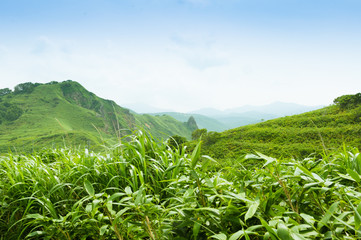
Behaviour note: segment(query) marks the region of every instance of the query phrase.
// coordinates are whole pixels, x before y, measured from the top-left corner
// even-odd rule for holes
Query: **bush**
[[[3,96],[11,93],[12,91],[8,88],[3,88],[5,89],[0,89],[0,96]]]
[[[0,105],[0,120],[13,121],[17,119],[21,116],[23,112],[22,109],[13,104],[11,104],[7,102],[1,102]]]
[[[187,139],[184,137],[177,135],[173,135],[175,136],[170,137],[167,142],[168,146],[172,147],[173,149],[177,149],[181,148],[182,145],[187,142]]]
[[[192,140],[197,140],[203,136],[205,136],[207,133],[207,129],[203,128],[204,129],[197,129],[192,132]]]
[[[339,97],[335,99],[334,98],[334,103],[340,107],[342,109],[351,109],[356,107],[361,104],[361,93],[358,93],[354,95],[344,95]]]
[[[208,168],[211,159],[200,155],[200,143],[196,146],[191,154],[171,149],[167,146],[156,142],[144,133],[137,136],[130,136],[131,140],[109,150],[107,154],[100,154],[86,150],[52,149],[27,155],[14,155],[0,156],[0,191],[1,195],[0,226],[1,239],[202,239],[360,239],[361,234],[360,167],[361,153],[356,149],[349,149],[319,158],[313,157],[302,159],[276,159],[260,154],[249,154],[237,160],[233,159],[217,168]]]
[[[34,90],[34,88],[40,85],[41,84],[37,83],[25,82],[27,83],[17,84],[19,85],[15,86],[14,91],[15,94],[30,93]]]

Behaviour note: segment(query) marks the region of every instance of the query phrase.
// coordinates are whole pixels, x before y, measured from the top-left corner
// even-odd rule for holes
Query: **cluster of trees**
[[[15,94],[26,93],[31,93],[34,89],[36,87],[42,84],[38,83],[26,82],[27,83],[22,83],[17,85],[16,87],[15,85],[14,92]]]
[[[182,147],[183,145],[187,145],[190,149],[188,150],[193,150],[194,146],[195,148],[195,143],[201,139],[204,147],[210,146],[216,142],[220,135],[220,133],[212,131],[208,132],[207,129],[203,128],[204,129],[197,129],[192,132],[192,142],[190,142],[184,137],[177,135],[175,135],[169,138],[167,142],[168,146],[172,147],[174,149],[178,149]]]
[[[350,95],[345,95],[338,97],[335,100],[334,98],[334,103],[340,107],[342,109],[351,109],[355,108],[360,105],[361,105],[361,93],[356,93],[358,94]]]
[[[0,97],[8,94],[13,93],[11,92],[13,91],[8,88],[3,88],[5,89],[0,89]]]
[[[10,90],[12,89],[6,88],[0,89],[0,97],[12,93],[18,94],[23,93],[31,93],[34,89],[36,87],[42,84],[38,83],[26,82],[27,83],[22,83],[15,86],[14,91]],[[52,85],[55,82],[51,82]]]
[[[17,119],[21,116],[23,112],[22,109],[15,105],[7,102],[0,102],[0,124],[4,121],[13,121]]]

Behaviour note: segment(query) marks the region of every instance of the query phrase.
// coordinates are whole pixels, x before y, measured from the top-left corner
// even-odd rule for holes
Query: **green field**
[[[275,119],[256,124],[241,127],[222,132],[223,133],[209,132],[203,135],[204,145],[204,149],[203,153],[219,159],[238,158],[247,153],[258,151],[274,157],[305,157],[313,153],[326,153],[336,150],[344,143],[351,146],[361,148],[361,106],[359,105],[349,108],[343,108],[338,105],[332,105],[328,107],[302,114]]]
[[[299,160],[289,159],[275,159],[262,154],[248,155],[230,165],[200,155],[200,144],[189,154],[184,148],[175,149],[159,143],[140,132],[129,141],[102,154],[90,152],[86,149],[51,149],[29,155],[21,155],[11,154],[0,157],[0,214],[1,218],[0,227],[1,239],[217,239],[359,239],[361,235],[361,155],[357,149],[345,149],[320,157],[310,157]]]

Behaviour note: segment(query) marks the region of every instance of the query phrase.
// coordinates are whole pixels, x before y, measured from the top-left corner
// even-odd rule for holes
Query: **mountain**
[[[316,110],[305,113],[270,120],[259,123],[236,128],[219,133],[209,133],[202,138],[204,142],[203,147],[203,154],[209,155],[218,159],[227,159],[239,157],[246,153],[257,151],[275,157],[305,157],[312,153],[319,153],[328,152],[338,148],[343,145],[361,148],[361,94],[343,96],[335,99],[336,104]]]
[[[129,109],[131,109],[137,113],[149,113],[166,112],[171,112],[171,110],[169,109],[164,109],[155,107],[147,104],[141,103],[130,103],[128,104],[124,104],[123,106]]]
[[[210,117],[216,117],[214,116],[224,115],[225,113],[224,111],[213,108],[203,108],[201,109],[189,112],[191,114],[198,114]]]
[[[282,116],[293,115],[302,113],[322,108],[324,106],[309,106],[292,103],[276,102],[273,103],[265,105],[257,106],[248,105],[236,108],[228,109],[223,112],[228,113],[239,113],[252,112],[256,112],[275,115],[278,116]]]
[[[250,112],[236,113],[232,113],[221,115],[213,118],[215,118],[216,119],[224,125],[227,127],[223,130],[226,130],[246,125],[258,123],[263,121],[273,119],[279,117],[278,115],[272,114],[264,113],[253,111],[248,111]]]
[[[258,123],[263,121],[285,116],[303,113],[321,108],[323,106],[308,106],[291,103],[276,102],[271,104],[259,106],[246,105],[241,107],[224,110],[219,110],[212,108],[205,108],[201,109],[191,112],[191,114],[201,114],[206,116],[212,118],[222,124],[225,128],[221,130],[231,129],[236,127],[243,126],[250,124]]]
[[[117,139],[137,129],[144,129],[157,138],[166,138],[172,135],[179,135],[189,139],[192,133],[197,127],[196,125],[178,121],[169,116],[156,116],[136,114],[128,109],[119,106],[113,101],[100,98],[88,91],[77,82],[69,80],[62,82],[51,82],[46,84],[32,83],[25,83],[17,85],[13,92],[9,89],[0,89],[0,152],[16,149],[28,151],[33,149],[47,146],[67,144],[80,145],[87,145],[91,147],[96,147],[105,142],[115,143]]]
[[[217,132],[226,130],[227,126],[224,124],[212,118],[199,114],[182,113],[176,112],[160,112],[158,113],[151,113],[151,115],[156,116],[161,116],[166,115],[170,116],[179,121],[184,122],[192,116],[193,116],[195,120],[197,123],[198,128],[205,128],[209,131],[217,131]]]

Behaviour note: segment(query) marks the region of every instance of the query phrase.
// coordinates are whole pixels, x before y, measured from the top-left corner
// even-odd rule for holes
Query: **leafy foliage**
[[[7,102],[0,102],[0,124],[4,121],[14,121],[19,118],[22,114],[23,113],[22,109],[15,105],[16,104],[11,104]]]
[[[34,89],[36,87],[40,85],[41,84],[37,83],[25,82],[27,83],[22,83],[17,85],[16,87],[15,85],[14,92],[16,94],[31,93]]]
[[[171,136],[167,141],[167,144],[171,147],[175,149],[181,149],[183,144],[187,142],[187,139],[183,137],[178,135],[173,135],[175,136]]]
[[[335,100],[334,98],[334,103],[342,109],[351,109],[356,107],[360,105],[361,105],[361,93],[358,93],[354,95],[345,95],[338,97]]]
[[[0,97],[11,93],[12,91],[8,88],[3,88],[5,89],[0,89]]]
[[[192,140],[197,140],[201,138],[201,137],[206,135],[207,133],[207,129],[203,128],[204,129],[197,129],[192,132]]]
[[[356,149],[345,148],[333,154],[325,155],[321,158],[311,157],[300,160],[271,158],[260,153],[249,155],[230,165],[209,164],[215,161],[200,154],[201,143],[198,143],[191,155],[180,149],[174,149],[164,144],[160,144],[141,131],[137,136],[130,136],[131,141],[123,142],[106,154],[98,154],[87,150],[63,149],[38,152],[31,155],[9,155],[0,157],[0,204],[0,230],[2,239],[186,239],[359,239],[361,235],[361,197],[360,152]]]

